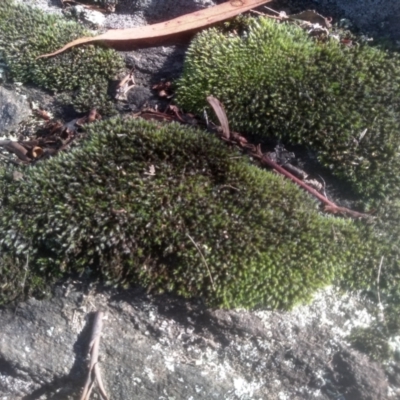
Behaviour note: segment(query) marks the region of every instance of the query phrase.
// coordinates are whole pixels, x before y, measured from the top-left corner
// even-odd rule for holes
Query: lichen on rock
[[[232,127],[238,131],[279,138],[293,144],[303,144],[316,151],[321,162],[332,169],[334,173],[350,182],[357,193],[370,198],[382,198],[386,196],[398,196],[400,184],[399,130],[400,126],[400,56],[365,44],[346,46],[334,39],[320,41],[310,38],[305,31],[294,25],[276,22],[266,18],[250,19],[247,31],[240,36],[222,33],[216,29],[211,29],[198,35],[188,50],[183,76],[178,83],[177,100],[186,110],[201,112],[207,105],[205,100],[207,96],[214,95],[224,104]]]
[[[56,92],[65,92],[67,102],[72,102],[77,111],[86,111],[94,106],[105,112],[110,112],[112,106],[107,93],[110,81],[123,66],[122,58],[115,51],[97,46],[89,46],[73,49],[65,54],[49,59],[36,59],[39,55],[53,51],[68,42],[81,36],[89,36],[90,32],[86,31],[83,26],[60,16],[47,14],[37,8],[16,4],[11,0],[1,0],[0,5],[0,52],[10,71],[10,75],[15,81],[34,84],[41,88]]]

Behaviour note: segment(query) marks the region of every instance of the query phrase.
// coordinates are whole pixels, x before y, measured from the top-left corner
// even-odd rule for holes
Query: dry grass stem
[[[186,234],[187,236],[191,241],[194,245],[198,251],[207,269],[210,279],[214,292],[215,290],[214,282],[213,280],[210,269],[204,256],[196,242],[193,239],[187,232]]]

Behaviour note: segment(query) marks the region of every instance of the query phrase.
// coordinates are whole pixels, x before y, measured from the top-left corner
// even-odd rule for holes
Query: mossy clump
[[[86,111],[95,106],[103,112],[109,112],[112,108],[110,99],[107,93],[110,81],[123,66],[123,60],[115,51],[97,46],[78,47],[52,58],[35,59],[40,55],[57,50],[68,42],[83,36],[92,35],[84,29],[82,25],[57,15],[47,14],[36,8],[14,3],[12,0],[1,0],[0,5],[0,54],[7,64],[10,71],[10,76],[16,81],[24,83],[32,83],[41,88],[56,92],[66,92],[70,95],[68,99],[72,102],[77,111]]]
[[[2,201],[0,223],[1,248],[4,255],[19,256],[23,262],[29,254],[29,275],[58,276],[65,272],[90,272],[112,284],[139,283],[158,292],[171,291],[189,297],[203,295],[210,305],[254,307],[258,305],[287,308],[310,299],[315,290],[327,284],[357,257],[364,261],[367,246],[355,222],[321,215],[314,200],[288,180],[258,168],[209,134],[172,124],[163,127],[144,121],[115,118],[87,126],[89,137],[80,147],[31,167],[23,167],[23,180],[16,181],[9,178],[12,171],[3,171],[1,189]]]
[[[266,18],[249,20],[249,29],[241,35],[225,35],[214,28],[198,35],[188,50],[183,77],[178,81],[177,102],[188,111],[201,113],[206,105],[206,97],[213,94],[224,104],[232,128],[243,133],[251,133],[283,139],[289,143],[306,145],[315,150],[321,162],[332,169],[334,173],[350,182],[358,194],[371,198],[398,197],[400,185],[400,56],[366,45],[347,46],[334,39],[319,41],[308,36],[307,32],[294,25],[276,22]]]
[[[389,344],[389,337],[384,332],[381,324],[375,324],[370,327],[364,328],[358,327],[353,329],[351,333],[347,339],[354,348],[370,356],[373,360],[381,362],[387,361],[393,357],[394,353]]]

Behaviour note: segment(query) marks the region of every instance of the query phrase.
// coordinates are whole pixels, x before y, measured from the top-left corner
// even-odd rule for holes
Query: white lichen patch
[[[157,382],[156,381],[154,372],[148,367],[146,367],[145,366],[144,371],[148,379],[153,383]]]
[[[392,336],[389,341],[389,345],[393,351],[399,355],[400,355],[400,336]]]
[[[250,382],[240,377],[234,379],[234,385],[235,395],[240,399],[245,399],[253,396],[255,391],[261,388],[262,386],[261,382],[252,381]]]
[[[31,392],[34,388],[31,382],[28,382],[18,378],[5,375],[0,373],[0,386],[2,391],[6,392],[7,390],[11,393],[18,393],[22,396],[27,394]],[[11,400],[15,399],[14,395],[10,394],[9,396],[7,395],[1,397],[1,400]]]
[[[330,286],[317,292],[312,303],[308,305],[300,306],[289,312],[261,311],[254,312],[263,322],[268,330],[270,327],[270,320],[273,315],[278,315],[282,317],[280,324],[287,334],[287,339],[291,340],[295,340],[297,335],[298,329],[315,326],[329,328],[333,334],[331,339],[338,340],[342,339],[349,335],[354,327],[368,327],[375,319],[368,310],[370,306],[369,302],[359,294],[355,293],[349,293],[343,294],[333,287]]]

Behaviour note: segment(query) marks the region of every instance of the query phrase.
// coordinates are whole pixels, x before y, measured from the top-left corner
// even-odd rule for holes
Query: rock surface
[[[380,0],[366,0],[354,2],[355,1],[341,0],[317,0],[315,3],[321,6],[325,6],[331,4],[335,4],[338,9],[342,11],[344,15],[351,19],[354,24],[361,29],[369,30],[369,31],[377,33],[383,30],[387,30],[387,32],[390,36],[400,38],[400,29],[398,23],[400,16],[400,3],[396,1]]]
[[[118,291],[101,290],[98,294],[91,290],[85,294],[81,289],[73,285],[59,287],[53,299],[40,301],[32,299],[16,308],[0,311],[0,395],[2,399],[76,399],[84,384],[86,369],[86,358],[94,310],[106,311],[100,349],[101,369],[106,388],[112,399],[139,398],[143,400],[202,399],[326,399],[369,400],[388,399],[392,391],[381,367],[350,348],[340,336],[345,332],[335,328],[335,324],[343,327],[347,314],[359,301],[353,297],[342,299],[331,290],[323,292],[311,306],[298,308],[292,312],[241,311],[209,310],[200,302],[191,302],[167,295],[152,297],[140,290]],[[354,319],[352,323],[361,323],[364,317]]]
[[[30,107],[28,102],[25,96],[19,94],[14,91],[5,89],[5,88],[0,86],[0,137],[3,137],[5,133],[13,129],[17,128],[18,124],[22,121],[29,115],[30,111]]]
[[[398,23],[400,16],[400,3],[395,0],[361,0],[357,1],[341,0],[273,0],[268,6],[280,11],[285,11],[291,13],[295,13],[303,11],[307,9],[313,9],[325,16],[333,18],[333,22],[337,22],[342,18],[349,19],[353,28],[360,29],[364,33],[376,38],[379,37],[387,37],[394,41],[400,41],[400,27]]]

